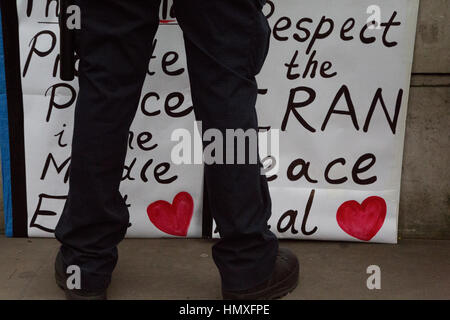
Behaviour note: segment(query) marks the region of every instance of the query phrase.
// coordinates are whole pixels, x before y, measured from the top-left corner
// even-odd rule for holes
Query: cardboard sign
[[[403,146],[418,5],[418,0],[379,1],[377,6],[366,0],[285,0],[268,1],[264,9],[272,28],[271,45],[265,65],[258,78],[260,92],[257,107],[262,140],[261,159],[271,155],[277,165],[267,173],[272,197],[271,229],[281,238],[325,240],[396,242]],[[181,31],[170,11],[171,3],[164,2],[161,11],[161,24],[154,42],[154,49],[136,118],[131,128],[128,153],[120,189],[129,206],[131,225],[128,230],[127,237],[202,237],[203,169],[202,164],[178,165],[171,163],[171,151],[178,142],[170,140],[174,129],[185,128],[192,133],[193,143],[201,151],[198,131],[194,118]],[[34,237],[51,236],[62,210],[68,189],[68,174],[75,102],[78,88],[77,81],[63,82],[58,77],[58,34],[56,2],[18,0],[20,63],[23,100],[24,152],[26,179],[27,234]],[[270,132],[279,137],[279,144],[274,153],[264,145]],[[191,210],[178,213],[175,202],[192,199]],[[149,213],[155,204],[163,204],[164,209],[153,216]],[[182,117],[169,111],[168,106],[177,106],[177,113],[187,110]],[[169,60],[175,73],[168,72],[166,65]],[[172,215],[171,219],[161,219],[157,216]],[[174,220],[183,225],[177,230]]]

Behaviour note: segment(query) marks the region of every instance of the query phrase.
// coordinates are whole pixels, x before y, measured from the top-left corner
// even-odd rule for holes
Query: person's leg
[[[175,4],[175,13],[184,34],[193,103],[197,120],[201,121],[203,131],[212,128],[218,129],[223,132],[227,129],[257,130],[258,126],[255,106],[257,95],[257,84],[254,76],[260,71],[267,53],[270,31],[267,21],[261,11],[264,0],[177,0]],[[271,201],[265,176],[261,174],[260,163],[247,164],[219,164],[205,165],[205,180],[211,212],[217,224],[221,239],[213,248],[213,258],[219,269],[222,279],[222,287],[226,290],[243,290],[255,287],[269,279],[274,270],[278,247],[276,236],[268,228],[267,222],[271,214]],[[247,152],[258,152],[249,148]]]
[[[158,27],[159,0],[80,0],[82,29],[77,32],[77,50],[80,57],[79,72],[79,83],[80,89],[76,106],[70,172],[70,185],[68,197],[61,217],[55,231],[55,236],[62,244],[59,257],[63,260],[64,265],[78,265],[81,270],[81,285],[84,290],[104,290],[109,284],[112,272],[117,262],[117,244],[124,238],[129,222],[129,213],[119,190],[127,148],[129,129],[136,112],[152,48],[152,41]]]

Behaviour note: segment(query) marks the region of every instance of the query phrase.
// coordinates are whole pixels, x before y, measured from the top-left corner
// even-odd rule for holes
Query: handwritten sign
[[[278,130],[279,142],[275,168],[267,173],[272,197],[272,216],[269,222],[271,229],[281,238],[325,240],[396,242],[403,145],[418,4],[416,0],[380,1],[376,7],[366,0],[328,1],[285,0],[267,2],[264,10],[272,28],[271,44],[265,66],[258,76],[259,94],[257,106],[260,128],[265,132]],[[202,235],[203,168],[200,164],[172,164],[170,155],[177,141],[171,141],[171,134],[175,129],[184,128],[190,131],[195,139],[199,137],[194,118],[181,31],[177,25],[169,1],[162,1],[160,27],[153,44],[153,51],[137,114],[129,134],[129,148],[120,189],[128,204],[131,222],[127,236],[138,237],[168,237],[177,236],[198,237]],[[77,82],[63,82],[58,78],[59,58],[56,2],[18,0],[18,6],[25,136],[25,152],[29,236],[51,236],[62,210],[67,193],[74,108],[78,89]],[[181,212],[176,205],[181,201],[189,203],[190,212]],[[174,228],[175,221],[182,221],[182,228]]]

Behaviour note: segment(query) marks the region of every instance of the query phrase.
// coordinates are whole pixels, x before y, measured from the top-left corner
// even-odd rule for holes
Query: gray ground
[[[397,245],[350,243],[282,241],[281,246],[288,247],[298,255],[301,265],[300,286],[285,299],[450,299],[450,241],[414,240],[403,240]],[[220,299],[220,279],[210,254],[211,240],[162,239],[130,239],[122,242],[120,246],[120,258],[109,292],[110,299]],[[9,239],[2,236],[0,240],[0,249],[2,260],[0,266],[0,299],[64,299],[63,293],[55,284],[53,278],[53,261],[59,244],[54,239]],[[367,290],[366,281],[369,276],[365,271],[369,265],[378,265],[381,269],[381,290]]]

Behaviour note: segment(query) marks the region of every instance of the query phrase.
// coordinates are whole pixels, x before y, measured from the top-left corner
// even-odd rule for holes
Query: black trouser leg
[[[175,4],[175,13],[184,33],[192,96],[197,119],[202,122],[202,130],[214,128],[223,132],[227,129],[257,130],[258,125],[255,109],[257,94],[257,84],[254,76],[260,71],[266,56],[270,31],[266,19],[261,11],[264,0],[177,0]],[[248,289],[266,280],[273,271],[278,245],[275,235],[268,230],[267,222],[271,214],[271,202],[266,179],[260,172],[260,164],[214,164],[205,166],[205,178],[209,199],[209,205],[222,239],[213,248],[213,257],[221,273],[223,287],[227,290],[241,290]]]
[[[62,243],[61,252],[65,265],[78,265],[82,272],[82,288],[90,290],[105,289],[109,283],[111,275],[117,261],[117,245],[124,237],[129,221],[129,214],[119,189],[127,148],[128,133],[138,105],[142,86],[148,65],[152,41],[158,27],[159,0],[80,0],[82,29],[78,33],[79,55],[81,59],[79,67],[79,81],[80,89],[75,111],[75,118],[72,151],[69,196],[54,235]]]

